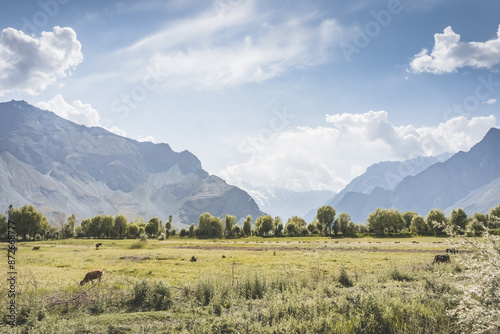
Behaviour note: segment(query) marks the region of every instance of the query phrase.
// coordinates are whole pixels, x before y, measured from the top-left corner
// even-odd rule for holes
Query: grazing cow
[[[34,246],[32,250],[39,250],[40,248],[40,246],[35,246],[35,248]]]
[[[450,262],[450,258],[448,254],[443,254],[445,255],[436,255],[434,259],[433,264],[436,263],[448,263]]]
[[[96,246],[96,250],[100,249],[99,248],[102,244],[103,243],[97,243]]]
[[[94,279],[98,279],[100,283],[103,272],[102,268],[97,270],[91,271],[87,273],[85,277],[80,283],[81,287],[82,286],[89,281],[91,281],[93,285],[94,284],[93,281]]]
[[[458,254],[458,250],[457,250],[453,248],[448,248],[450,249],[446,249],[446,253],[454,254]]]

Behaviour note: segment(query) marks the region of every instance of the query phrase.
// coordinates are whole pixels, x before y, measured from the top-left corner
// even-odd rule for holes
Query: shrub
[[[343,266],[340,270],[338,281],[342,286],[347,287],[352,287],[354,284],[352,280],[347,273],[347,272]]]

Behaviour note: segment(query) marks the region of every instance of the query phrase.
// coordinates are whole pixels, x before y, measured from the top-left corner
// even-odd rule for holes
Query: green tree
[[[194,237],[195,235],[195,227],[194,223],[192,224],[191,224],[188,231],[189,237]]]
[[[273,218],[269,215],[266,215],[258,217],[255,223],[255,230],[257,234],[262,235],[268,235],[269,233],[273,228]]]
[[[307,224],[306,222],[303,218],[296,216],[292,216],[294,217],[289,218],[285,226],[285,230],[288,234],[293,235],[302,234],[303,228],[307,228]]]
[[[438,235],[442,235],[444,234],[444,230],[446,226],[447,220],[442,210],[438,209],[432,209],[427,215],[425,219],[427,227],[427,231],[428,230],[430,234]]]
[[[488,227],[493,228],[499,228],[500,226],[500,204],[494,208],[491,209],[488,215]]]
[[[398,210],[394,209],[390,209],[388,210],[389,218],[389,223],[387,227],[388,229],[393,231],[397,234],[398,233],[405,228],[405,222],[402,215]]]
[[[36,210],[32,205],[25,205],[19,209],[14,209],[9,206],[9,220],[15,222],[16,226],[16,233],[22,236],[26,240],[28,235],[33,239],[37,233],[43,235],[50,229],[50,225],[44,215]]]
[[[180,236],[181,238],[184,237],[188,235],[188,231],[184,228],[183,227],[180,231]]]
[[[80,225],[76,227],[75,230],[76,237],[81,238],[85,236],[85,234],[81,225]]]
[[[317,213],[316,218],[319,222],[319,226],[320,225],[322,229],[328,229],[331,236],[331,233],[332,225],[335,219],[335,215],[336,213],[334,208],[328,205],[329,206],[323,206],[317,210]]]
[[[99,238],[103,234],[102,230],[102,226],[103,216],[101,215],[96,215],[91,219],[90,228],[89,226],[90,234],[90,235],[94,237],[95,238]]]
[[[172,224],[172,215],[169,215],[169,219],[168,220],[165,224],[165,229],[166,235],[168,238],[171,234]]]
[[[227,214],[225,217],[225,222],[224,235],[230,237],[234,236],[233,235],[233,227],[236,226],[237,219],[235,218],[237,217]]]
[[[273,234],[276,236],[281,236],[283,232],[284,228],[283,223],[280,217],[278,216],[279,217],[275,217],[273,225]]]
[[[146,225],[145,228],[145,232],[151,237],[156,237],[160,229],[161,221],[156,217],[152,217]]]
[[[341,233],[345,236],[349,235],[350,234],[348,230],[349,228],[349,224],[351,221],[351,216],[346,213],[341,213],[338,218],[339,229]]]
[[[114,226],[115,232],[118,236],[120,238],[124,238],[127,234],[129,225],[128,222],[127,218],[123,215],[117,215],[115,218],[114,222]]]
[[[468,219],[467,215],[463,209],[461,208],[456,209],[458,210],[452,210],[448,223],[454,231],[465,231]]]
[[[68,217],[66,225],[65,223],[62,230],[62,237],[65,238],[73,238],[75,235],[75,231],[76,219],[75,214],[73,214],[69,217]]]
[[[482,234],[486,229],[484,225],[481,221],[476,218],[472,218],[466,226],[466,231],[465,231],[468,236],[481,236]]]
[[[405,211],[402,215],[403,218],[405,222],[405,228],[410,229],[410,227],[413,217],[418,216],[418,213],[414,211]]]
[[[223,225],[222,221],[219,217],[215,217],[208,213],[202,213],[199,218],[199,223],[196,229],[196,235],[202,236],[219,237],[217,238],[223,237],[224,233]]]
[[[8,226],[8,222],[6,217],[4,215],[0,214],[0,235],[7,233]]]
[[[139,225],[136,223],[130,223],[128,226],[128,235],[133,238],[138,238],[139,234]]]
[[[80,226],[84,235],[84,236],[88,237],[90,236],[91,220],[89,219],[84,219],[81,224]]]
[[[374,233],[378,236],[382,236],[385,235],[387,229],[390,224],[390,218],[388,209],[383,209],[377,208],[375,212],[371,213],[367,219],[369,230]]]
[[[252,219],[250,215],[248,215],[245,220],[243,226],[243,233],[245,236],[249,236],[251,235],[252,227]]]
[[[307,228],[311,235],[312,234],[319,234],[320,232],[319,228],[318,227],[318,221],[315,219],[314,221],[308,224]]]
[[[425,232],[427,226],[423,217],[417,214],[416,216],[415,214],[411,220],[410,226],[409,228],[412,233],[421,234]]]
[[[106,215],[102,217],[101,228],[102,234],[106,237],[108,238],[113,236],[114,234],[114,217],[110,215]]]

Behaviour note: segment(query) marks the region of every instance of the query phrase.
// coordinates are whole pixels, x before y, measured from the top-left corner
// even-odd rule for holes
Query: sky
[[[204,169],[225,179],[228,183],[249,188],[256,186],[274,186],[296,191],[321,190],[338,191],[373,163],[468,150],[492,127],[498,127],[500,91],[500,2],[495,0],[469,1],[460,0],[320,1],[278,0],[154,0],[132,1],[21,0],[0,2],[0,101],[23,100],[80,124],[103,127],[117,134],[137,140],[168,143],[175,151],[189,150],[201,160]]]

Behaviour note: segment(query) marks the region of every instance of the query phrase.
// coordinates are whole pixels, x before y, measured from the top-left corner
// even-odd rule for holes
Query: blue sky
[[[337,191],[371,164],[383,160],[402,160],[421,155],[431,155],[468,149],[493,126],[498,126],[500,90],[500,3],[496,1],[444,1],[436,0],[372,1],[274,1],[240,0],[103,1],[42,0],[1,2],[0,7],[0,100],[22,99],[81,124],[104,127],[118,134],[135,139],[169,143],[175,151],[189,150],[198,156],[206,170],[240,186],[278,186],[294,190],[328,189]]]

